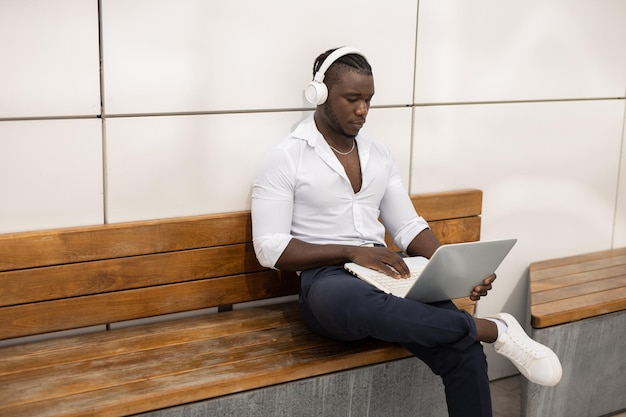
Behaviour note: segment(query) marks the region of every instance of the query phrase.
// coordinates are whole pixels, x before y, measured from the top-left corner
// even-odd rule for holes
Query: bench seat
[[[542,328],[622,310],[626,310],[626,248],[622,248],[533,263],[530,267],[531,323],[534,328]]]
[[[385,361],[408,357],[409,353],[400,347],[371,340],[349,343],[344,343],[322,338],[311,333],[300,321],[295,302],[220,313],[210,320],[202,316],[71,337],[5,348],[0,361],[2,388],[0,415],[23,416],[80,415],[96,403],[100,415],[121,414],[143,410],[141,404],[156,408],[171,406],[174,395],[177,403],[186,403]]]
[[[444,416],[446,412],[442,388],[437,377],[399,345],[372,340],[345,343],[323,338],[310,332],[300,320],[296,302],[299,285],[297,275],[261,268],[253,254],[249,211],[192,217],[0,235],[0,338],[8,345],[0,348],[0,416],[119,416],[141,413],[166,416],[181,407],[208,407],[208,402],[236,404],[258,393],[308,386],[317,392],[319,383],[334,384],[343,381],[343,396],[358,401],[353,387],[368,384],[368,398],[380,398],[373,390],[400,391],[399,382],[408,380],[427,381],[427,387],[413,386],[415,398],[395,416],[413,415],[417,409],[430,416]],[[413,196],[414,203],[429,221],[436,234],[446,243],[479,240],[481,193],[478,189]],[[246,401],[237,414],[230,410],[229,415],[254,415],[249,407],[255,401]],[[475,303],[466,298],[454,301],[473,314]],[[345,416],[360,412],[348,409],[344,415],[330,407],[324,415]],[[371,382],[392,371],[383,384]],[[397,376],[409,368],[413,374],[403,379]],[[36,335],[44,335],[42,340],[30,340]],[[376,416],[371,407],[363,411]],[[298,407],[308,407],[302,400]]]

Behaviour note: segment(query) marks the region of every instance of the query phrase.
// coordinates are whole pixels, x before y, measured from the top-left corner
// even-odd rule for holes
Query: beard
[[[327,102],[323,109],[325,115],[328,121],[330,126],[337,132],[347,138],[354,139],[357,135],[359,131],[353,132],[349,132],[343,127],[338,118],[331,104]]]

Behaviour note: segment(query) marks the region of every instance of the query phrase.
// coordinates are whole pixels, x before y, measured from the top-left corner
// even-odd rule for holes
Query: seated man
[[[491,401],[486,360],[481,342],[494,343],[495,349],[513,362],[523,375],[539,384],[556,385],[561,377],[561,365],[555,354],[548,348],[530,339],[512,316],[504,313],[485,319],[475,318],[454,306],[451,301],[425,304],[387,294],[345,271],[342,264],[351,262],[382,271],[399,279],[409,277],[407,266],[397,254],[385,247],[385,229],[406,254],[430,258],[440,243],[414,208],[400,178],[399,170],[386,146],[374,140],[362,131],[374,92],[372,70],[365,57],[352,47],[328,51],[317,58],[313,67],[314,80],[306,89],[307,98],[318,107],[313,115],[299,124],[293,132],[268,155],[255,179],[252,192],[253,240],[256,254],[262,266],[300,272],[301,282],[300,304],[303,320],[312,330],[327,337],[348,341],[370,337],[401,344],[442,377],[450,416],[491,416]],[[491,275],[469,294],[474,301],[487,294],[495,277]]]

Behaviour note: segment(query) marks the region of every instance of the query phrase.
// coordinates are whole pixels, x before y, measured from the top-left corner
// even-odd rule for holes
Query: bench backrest
[[[220,214],[9,234],[0,235],[0,340],[215,307],[227,307],[239,303],[296,294],[300,285],[294,274],[284,274],[261,267],[256,260],[251,242],[251,223],[249,211]],[[411,197],[419,213],[428,220],[435,234],[445,243],[479,240],[482,193],[479,189],[416,195]]]

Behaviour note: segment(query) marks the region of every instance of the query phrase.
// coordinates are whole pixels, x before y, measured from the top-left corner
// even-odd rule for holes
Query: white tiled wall
[[[0,233],[248,209],[250,182],[262,155],[311,111],[301,95],[316,55],[331,47],[350,44],[363,50],[374,67],[376,93],[366,130],[389,145],[412,193],[473,187],[484,189],[483,238],[514,236],[520,241],[501,269],[494,294],[478,304],[481,315],[505,309],[523,318],[526,314],[526,269],[530,261],[626,245],[626,47],[626,2],[622,0],[537,0],[504,2],[489,0],[318,1],[314,4],[284,0],[178,0],[4,0],[0,2]],[[491,375],[496,378],[514,371],[489,353]]]
[[[586,101],[438,106],[415,108],[415,151],[413,155],[412,192],[434,191],[440,189],[476,187],[484,190],[484,237],[497,236],[506,233],[524,237],[533,251],[532,258],[562,256],[575,250],[590,251],[610,247],[619,169],[624,102],[619,100]],[[540,237],[543,245],[538,248],[534,241]]]
[[[78,119],[74,120],[39,120],[0,122],[0,232],[8,232],[98,224],[103,222],[103,183],[101,125],[98,119]]]
[[[251,181],[259,161],[259,155],[263,155],[276,143],[288,134],[292,126],[304,117],[303,112],[278,112],[274,113],[229,114],[126,118],[113,118],[106,121],[107,143],[107,195],[108,221],[115,222],[242,210],[250,206],[249,198]]]
[[[533,0],[519,1],[477,0],[421,0],[420,5],[417,51],[415,103],[489,102],[493,101],[532,100],[609,97],[623,97],[626,90],[626,49],[623,44],[626,37],[626,3],[622,0],[609,0],[598,2],[586,0],[561,0],[553,1]]]
[[[0,5],[0,118],[94,115],[100,114],[98,26],[97,2],[81,0],[1,0]]]
[[[377,70],[377,79],[381,86],[376,99],[378,104],[407,104],[411,102],[417,2],[406,0],[389,3],[372,0],[323,1],[312,4],[282,0],[253,1],[151,0],[135,1],[103,0],[103,45],[106,112],[110,114],[179,112],[299,108],[306,107],[301,90],[310,79],[314,57],[327,49],[348,44],[366,50]]]

